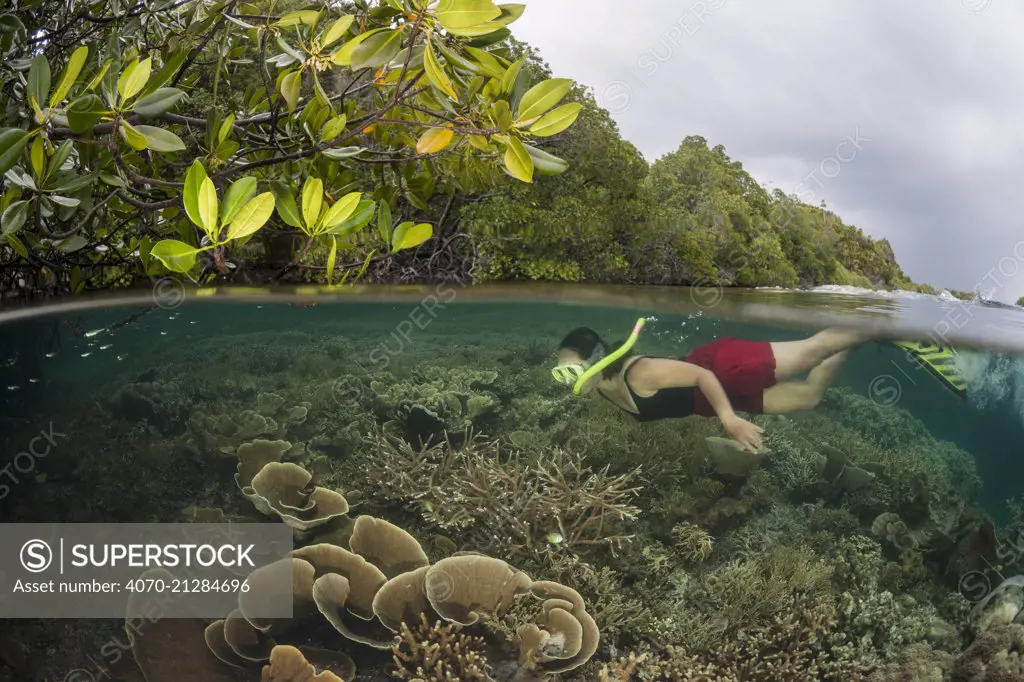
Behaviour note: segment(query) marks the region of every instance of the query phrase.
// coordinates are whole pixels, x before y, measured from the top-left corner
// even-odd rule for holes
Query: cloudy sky
[[[538,47],[555,72],[592,87],[599,101],[612,112],[622,132],[651,161],[675,149],[685,136],[697,134],[725,147],[763,186],[777,187],[817,205],[822,199],[845,220],[874,237],[888,237],[902,266],[913,279],[943,287],[992,289],[996,299],[1011,302],[1024,294],[1024,44],[1020,37],[1024,8],[1007,0],[905,0],[895,3],[717,0],[525,0],[528,10],[515,26],[517,36]]]

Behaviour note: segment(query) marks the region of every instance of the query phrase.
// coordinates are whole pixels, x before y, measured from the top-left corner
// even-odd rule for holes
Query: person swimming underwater
[[[762,342],[723,337],[695,349],[683,359],[678,359],[630,354],[630,350],[644,324],[641,317],[627,341],[610,346],[592,329],[585,327],[573,329],[560,343],[556,354],[557,366],[550,371],[557,382],[572,386],[576,395],[595,392],[640,422],[696,415],[719,418],[729,435],[747,449],[755,451],[762,449],[762,429],[737,415],[736,411],[757,414],[783,414],[816,408],[851,349],[871,339],[867,334],[836,328],[826,329],[806,339],[780,342]]]

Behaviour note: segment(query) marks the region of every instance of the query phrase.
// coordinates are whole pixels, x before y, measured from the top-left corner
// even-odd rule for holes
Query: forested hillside
[[[419,0],[315,6],[293,1],[204,3],[161,0],[135,6],[31,0],[0,16],[0,188],[0,296],[48,295],[127,286],[170,275],[205,284],[259,284],[539,280],[575,282],[802,286],[829,283],[912,288],[885,240],[874,241],[827,210],[761,187],[714,142],[688,136],[676,151],[648,164],[586,88],[553,74],[536,52],[513,38],[509,28],[524,11],[523,5],[493,5],[487,0],[455,0],[436,8]]]

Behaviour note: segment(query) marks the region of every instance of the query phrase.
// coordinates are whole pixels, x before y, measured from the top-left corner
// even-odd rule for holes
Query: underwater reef
[[[970,454],[932,437],[919,420],[899,407],[881,407],[847,388],[832,388],[814,412],[785,417],[756,416],[765,433],[765,453],[743,453],[725,439],[716,422],[699,418],[639,425],[599,401],[576,401],[551,383],[536,344],[425,346],[366,372],[336,360],[371,349],[358,339],[288,335],[196,342],[146,373],[111,374],[53,420],[75,445],[56,449],[3,511],[6,521],[261,522],[290,525],[296,550],[250,577],[251,590],[221,620],[166,620],[129,637],[130,654],[104,665],[110,679],[138,682],[185,680],[291,682],[373,680],[602,681],[999,682],[1024,679],[1024,556],[1011,539],[1024,536],[1024,505],[1011,501],[1011,522],[998,528],[977,503],[982,486]],[[15,621],[0,638],[0,678],[60,680],[106,640],[125,635],[125,622]],[[267,622],[247,615],[251,601],[283,589],[291,592],[294,618]],[[275,580],[275,566],[293,570],[295,581]],[[147,607],[137,599],[125,619]]]

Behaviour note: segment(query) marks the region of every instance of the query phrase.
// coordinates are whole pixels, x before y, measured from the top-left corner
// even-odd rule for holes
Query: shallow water
[[[603,642],[590,665],[573,673],[594,680],[602,667],[635,647],[681,644],[698,654],[711,644],[688,636],[695,622],[736,636],[762,624],[786,599],[762,613],[718,586],[757,573],[773,586],[773,568],[751,563],[774,546],[797,565],[829,567],[831,578],[810,569],[792,594],[815,594],[860,616],[835,622],[829,646],[876,672],[899,660],[907,645],[928,644],[937,655],[960,656],[974,636],[966,632],[935,640],[933,627],[966,628],[969,609],[1003,580],[1023,570],[998,542],[1023,529],[1007,500],[1024,497],[1024,346],[1024,310],[931,297],[870,295],[852,291],[805,292],[549,287],[457,289],[445,285],[414,289],[374,289],[333,297],[251,291],[242,296],[183,297],[176,291],[147,292],[127,300],[88,300],[35,315],[23,310],[0,315],[0,466],[7,464],[0,522],[179,522],[188,507],[216,508],[241,521],[274,520],[260,515],[235,487],[235,443],[202,422],[202,418],[267,412],[267,394],[275,394],[274,429],[241,440],[275,437],[306,446],[298,463],[314,472],[320,484],[362,500],[352,511],[385,519],[411,532],[434,562],[457,551],[476,551],[503,559],[537,579],[559,580],[576,589],[595,611]],[[557,343],[572,327],[589,326],[611,342],[625,337],[638,316],[650,317],[635,351],[677,357],[720,336],[769,341],[797,340],[831,324],[874,330],[881,340],[856,349],[817,410],[783,417],[757,416],[771,454],[745,478],[725,476],[707,461],[705,437],[725,435],[716,420],[696,418],[640,425],[595,397],[573,398],[548,375]],[[98,621],[13,621],[0,652],[15,679],[60,680],[86,665],[120,624]],[[512,452],[545,492],[560,486],[541,474],[545,465],[566,468],[560,483],[581,492],[608,482],[599,473],[628,476],[630,493],[613,498],[625,511],[600,531],[569,532],[585,497],[563,499],[545,512],[526,505],[500,476],[516,466],[508,457]],[[887,339],[912,339],[953,346],[968,395],[959,397]],[[851,467],[874,472],[873,484],[851,491],[815,475],[814,467],[828,444],[845,452]],[[447,433],[455,467],[428,480],[398,476],[425,440],[442,444]],[[387,679],[388,660],[335,637],[326,644],[347,649],[368,679]],[[47,427],[67,435],[45,457],[17,459],[27,439]],[[896,513],[917,539],[909,550],[871,526],[884,513]],[[487,506],[463,509],[467,471],[488,473]],[[696,560],[688,551],[694,527],[713,538],[714,550]],[[517,514],[536,514],[524,532],[502,510],[503,497]],[[932,522],[940,507],[957,509],[940,529]],[[999,527],[996,540],[986,546],[987,518]],[[289,406],[302,405],[303,418],[283,417]]]

